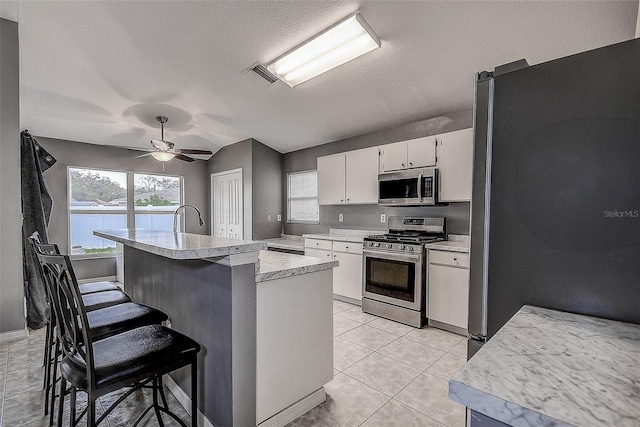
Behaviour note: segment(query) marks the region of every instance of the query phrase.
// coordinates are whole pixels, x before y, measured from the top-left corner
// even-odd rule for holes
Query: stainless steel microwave
[[[378,179],[378,204],[385,206],[410,206],[433,205],[437,204],[438,172],[438,168],[421,168],[389,173],[379,174]]]

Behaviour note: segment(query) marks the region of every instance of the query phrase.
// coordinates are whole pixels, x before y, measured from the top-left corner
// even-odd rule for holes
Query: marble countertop
[[[425,248],[430,249],[441,250],[453,252],[469,253],[470,249],[470,241],[469,236],[463,235],[449,235],[447,241],[438,242],[425,244]]]
[[[180,233],[143,229],[117,229],[115,230],[98,230],[93,232],[94,235],[154,254],[174,259],[203,259],[220,257],[250,252],[257,252],[268,247],[266,243],[246,240],[239,240],[187,233]]]
[[[331,269],[339,265],[338,261],[324,261],[318,258],[292,254],[261,250],[259,254],[258,264],[256,262],[256,282],[263,282],[287,277],[296,276],[319,271]]]
[[[330,232],[326,234],[303,234],[301,237],[325,240],[332,240],[350,242],[362,243],[365,237],[375,234],[382,234],[388,232],[385,230],[361,230],[339,229],[330,229]]]
[[[451,399],[488,416],[513,426],[637,426],[640,421],[640,325],[624,323],[529,306],[525,306],[449,381],[449,395]]]

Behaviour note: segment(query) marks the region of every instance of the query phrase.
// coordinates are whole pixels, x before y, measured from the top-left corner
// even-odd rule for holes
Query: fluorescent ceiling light
[[[175,154],[170,152],[156,151],[158,152],[151,152],[151,155],[157,160],[163,162],[169,161],[175,157]]]
[[[267,69],[291,87],[295,86],[347,62],[381,46],[380,40],[359,13],[355,14],[341,21],[268,64]]]

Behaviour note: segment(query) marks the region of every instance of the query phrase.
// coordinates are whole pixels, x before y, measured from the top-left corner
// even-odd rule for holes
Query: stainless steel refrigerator
[[[469,358],[525,304],[640,324],[640,38],[532,66],[521,61],[478,74],[476,87],[473,189],[471,209],[471,242],[469,312]]]

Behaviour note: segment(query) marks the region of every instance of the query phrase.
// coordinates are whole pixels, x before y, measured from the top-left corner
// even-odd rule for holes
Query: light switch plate
[[[272,216],[273,215],[269,214],[267,216],[267,221],[272,221]]]
[[[386,223],[386,214],[382,213],[381,215],[380,213],[380,222],[382,223]]]
[[[343,221],[344,218],[342,213],[340,213],[338,217],[338,221],[340,222],[344,222]]]
[[[280,222],[281,220],[281,214],[278,214],[277,217],[277,221]]]

